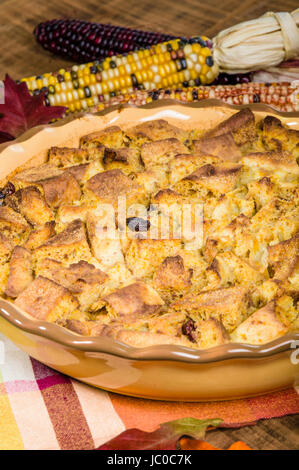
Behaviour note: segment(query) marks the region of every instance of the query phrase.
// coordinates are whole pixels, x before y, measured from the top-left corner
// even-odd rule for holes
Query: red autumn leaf
[[[135,428],[127,430],[98,448],[97,450],[176,450],[178,440],[183,436],[189,436],[198,439],[202,439],[204,436],[208,427],[216,427],[223,421],[219,419],[201,420],[193,418],[184,418],[161,424],[159,428],[152,432],[145,432]]]
[[[0,131],[0,144],[7,141],[14,140],[14,137],[8,133]]]
[[[0,142],[2,142],[16,138],[28,129],[38,125],[47,124],[54,119],[62,118],[67,108],[59,106],[50,106],[48,107],[44,105],[44,94],[42,93],[36,96],[31,96],[25,82],[18,84],[7,75],[4,81],[4,104],[0,104]]]

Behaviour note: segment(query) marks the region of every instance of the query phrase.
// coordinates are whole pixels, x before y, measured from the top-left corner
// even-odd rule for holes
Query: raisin
[[[147,220],[137,217],[131,217],[126,219],[126,222],[129,229],[134,232],[146,232],[150,227],[150,222]]]
[[[188,318],[188,319],[182,326],[182,334],[186,336],[192,342],[196,342],[196,326],[194,321],[190,318]]]
[[[10,195],[14,193],[15,191],[15,186],[12,184],[14,183],[8,182],[5,188],[5,195]]]

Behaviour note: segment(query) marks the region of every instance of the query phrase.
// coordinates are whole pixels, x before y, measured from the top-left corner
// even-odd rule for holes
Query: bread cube
[[[246,320],[239,325],[231,335],[232,340],[239,343],[260,344],[265,344],[287,333],[288,329],[286,325],[282,323],[275,311],[275,302],[273,301],[251,314]]]
[[[204,137],[198,140],[193,140],[193,153],[200,153],[212,155],[218,157],[223,160],[228,161],[235,162],[239,161],[242,155],[241,151],[238,146],[237,146],[231,133],[228,133],[213,137]]]
[[[151,287],[147,284],[139,281],[119,289],[102,298],[107,304],[107,308],[108,312],[112,317],[119,318],[126,321],[130,318],[135,319],[149,315],[157,314],[161,309],[164,303],[158,293]]]
[[[9,297],[15,298],[24,291],[33,280],[33,275],[32,256],[30,251],[25,248],[20,246],[16,246],[13,250],[9,266],[9,274],[7,283],[6,288],[4,293]]]
[[[133,239],[130,243],[129,247],[126,253],[126,262],[128,267],[136,278],[151,277],[157,268],[167,256],[173,256],[178,252],[181,247],[181,241],[177,239],[162,240],[158,239]]]
[[[188,133],[181,129],[175,126],[170,124],[165,120],[161,119],[155,120],[150,120],[143,123],[137,125],[131,128],[126,131],[126,135],[138,146],[142,145],[147,142],[154,141],[171,138],[175,138],[184,143],[188,138]]]
[[[208,131],[205,135],[205,137],[215,137],[220,136],[224,134],[231,133],[233,136],[234,140],[237,145],[243,145],[249,142],[252,142],[256,140],[257,136],[255,125],[255,117],[253,113],[249,108],[245,108],[223,121],[214,128]]]
[[[181,299],[177,300],[171,304],[170,308],[176,311],[180,311],[193,318],[205,320],[207,319],[214,318],[222,323],[228,332],[230,332],[234,329],[247,317],[249,305],[249,297],[247,288],[240,286],[235,286],[231,287],[203,291],[197,294],[190,293]]]
[[[79,301],[64,287],[48,279],[41,276],[38,276],[15,300],[16,305],[27,313],[39,320],[45,320],[51,322],[58,320],[69,314],[79,307]]]
[[[153,142],[146,143],[142,146],[141,151],[141,157],[146,169],[150,169],[157,166],[167,168],[169,162],[175,155],[180,154],[184,154],[189,153],[188,148],[181,142],[175,138],[169,138],[162,140],[157,140]]]
[[[49,239],[34,251],[34,255],[37,262],[47,257],[66,263],[78,262],[81,260],[90,260],[91,254],[87,240],[84,225],[82,221],[78,219],[76,219],[67,226],[65,230],[54,236]]]
[[[124,143],[124,136],[122,130],[117,126],[111,126],[106,128],[99,131],[96,131],[87,135],[81,137],[80,142],[80,147],[86,149],[90,150],[92,148],[98,148],[102,146],[108,147],[117,148],[121,147]]]
[[[54,217],[53,213],[46,202],[45,199],[38,188],[34,186],[29,186],[19,190],[15,193],[6,198],[6,204],[10,207],[16,211],[21,213],[30,224],[35,225],[43,225],[46,223],[51,221]]]

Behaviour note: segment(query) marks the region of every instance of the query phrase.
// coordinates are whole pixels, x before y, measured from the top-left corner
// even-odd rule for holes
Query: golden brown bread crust
[[[70,223],[65,230],[50,238],[43,246],[53,246],[57,247],[62,246],[75,244],[86,240],[85,230],[82,221],[77,219]]]
[[[147,170],[158,165],[167,165],[170,160],[177,154],[184,154],[189,153],[188,148],[181,142],[175,138],[167,138],[169,139],[157,140],[153,142],[145,143],[141,148],[141,158]]]
[[[288,329],[286,325],[280,320],[275,311],[275,302],[273,301],[256,311],[251,315],[233,332],[232,339],[237,342],[253,344],[263,344],[271,341],[287,333]]]
[[[55,220],[48,222],[44,225],[37,228],[31,231],[25,243],[24,242],[24,247],[32,251],[43,244],[56,234],[55,229]]]
[[[207,192],[218,193],[222,194],[234,189],[239,178],[242,165],[230,163],[220,163],[217,165],[207,164],[199,168],[179,182],[174,185],[174,189],[184,194],[193,193],[194,189],[197,188],[197,190],[203,189]]]
[[[120,147],[123,143],[123,133],[121,129],[117,126],[110,126],[103,130],[97,131],[87,135],[81,137],[80,142],[80,147],[89,148],[95,146],[101,149],[102,144],[107,147]]]
[[[170,160],[169,165],[170,179],[170,183],[173,184],[183,178],[195,171],[196,169],[201,167],[207,164],[217,164],[221,162],[221,158],[211,155],[202,154],[179,154],[175,155],[173,159]]]
[[[48,163],[37,167],[30,168],[21,172],[16,174],[12,179],[13,183],[17,186],[17,188],[26,186],[31,185],[35,183],[37,184],[41,181],[47,179],[58,176],[62,174],[62,170],[58,168],[54,165]]]
[[[299,131],[285,127],[284,127],[279,119],[273,116],[266,116],[261,123],[262,135],[262,139],[263,143],[267,146],[269,150],[286,150],[292,152],[296,159],[299,155]]]
[[[0,206],[0,232],[6,237],[16,243],[20,241],[24,235],[24,238],[29,230],[29,225],[23,216],[11,208],[7,206]]]
[[[80,262],[71,264],[66,268],[61,262],[46,258],[41,263],[38,270],[43,273],[43,277],[46,277],[67,288],[73,293],[81,293],[86,287],[86,285],[98,285],[103,283],[108,277],[108,275],[99,269],[95,268],[95,266],[85,261],[81,260]]]
[[[158,120],[147,121],[134,127],[127,130],[126,133],[128,137],[132,139],[139,138],[146,142],[147,141],[153,141],[171,138],[175,138],[181,141],[181,142],[185,142],[188,138],[188,133],[177,127],[168,123],[166,120],[160,119],[156,119]]]
[[[49,163],[58,166],[63,166],[61,167],[78,164],[83,164],[89,160],[89,152],[85,149],[74,148],[60,147],[51,147],[49,151]]]
[[[210,265],[207,269],[207,275],[209,287],[214,288],[223,287],[227,287],[231,285],[244,285],[242,286],[258,284],[263,281],[264,277],[260,271],[249,264],[248,262],[237,256],[232,252],[225,252],[217,254]]]
[[[84,163],[82,164],[71,166],[67,168],[67,172],[71,173],[71,174],[76,180],[79,184],[83,181],[86,174],[87,174],[88,170],[90,167],[90,163]]]
[[[62,224],[67,224],[77,219],[81,219],[82,221],[86,221],[86,218],[88,213],[92,208],[91,204],[87,202],[79,205],[68,205],[70,204],[62,205],[60,206],[57,211],[57,217]]]
[[[25,217],[27,221],[33,225],[42,225],[53,220],[54,216],[52,212],[46,202],[40,191],[37,187],[33,186],[29,186],[19,190],[15,193],[6,198],[6,204],[13,209],[21,213]]]
[[[233,137],[231,133],[227,133],[211,137],[204,137],[199,140],[193,141],[194,152],[199,153],[211,154],[212,155],[220,158],[223,160],[235,162],[240,159],[242,155],[240,150],[236,144]]]
[[[268,260],[269,266],[273,272],[273,279],[284,280],[291,276],[297,264],[299,257],[299,232],[294,237],[283,241],[279,243],[268,247]]]
[[[133,181],[120,170],[115,168],[114,170],[110,170],[97,174],[87,181],[86,187],[87,191],[99,202],[106,204],[112,204],[115,210],[117,209],[118,197],[125,196],[129,205],[134,202],[140,201],[141,202],[144,198],[141,187]]]
[[[188,200],[188,199],[177,192],[169,188],[165,188],[158,191],[157,193],[153,195],[151,199],[151,203],[154,205],[160,205],[165,204],[169,205],[177,203],[186,202],[187,204]]]
[[[208,319],[200,321],[198,325],[198,341],[200,349],[204,349],[217,346],[219,345],[228,343],[230,341],[230,337],[227,331],[221,322],[213,318]]]
[[[33,279],[33,274],[32,257],[30,251],[20,246],[16,246],[13,250],[10,262],[9,269],[9,275],[7,285],[4,293],[9,297],[15,298],[22,292],[26,289]]]
[[[166,257],[157,270],[154,277],[154,286],[157,288],[171,288],[177,290],[185,289],[191,286],[192,270],[191,268],[186,270],[184,264],[183,258],[181,256],[177,255],[178,256]]]
[[[63,286],[68,289],[71,293],[77,297],[83,310],[88,310],[90,306],[97,301],[102,291],[101,285],[108,279],[108,275],[88,262],[82,260],[77,263],[70,264],[67,268],[61,262],[46,258],[42,260],[39,265],[38,272],[42,276],[52,280],[58,284]]]
[[[72,222],[61,232],[48,239],[44,244],[35,249],[34,254],[37,260],[47,257],[66,262],[76,262],[89,259],[91,255],[85,232],[85,227],[82,221],[77,219]]]
[[[66,171],[62,173],[64,174],[51,178],[45,179],[39,182],[43,189],[46,202],[50,207],[57,208],[62,204],[74,202],[79,200],[81,196],[81,192],[80,187],[77,181],[73,175],[70,172]]]
[[[250,166],[250,165],[255,164],[268,170],[272,172],[280,170],[292,173],[299,175],[299,167],[293,157],[291,153],[285,151],[277,152],[271,151],[273,152],[260,152],[252,153],[247,155],[241,160],[243,164]]]
[[[250,219],[243,214],[241,214],[233,219],[228,225],[218,232],[214,232],[211,236],[207,238],[203,251],[205,259],[210,262],[211,262],[218,252],[224,249],[230,249],[229,251],[230,253],[236,240],[236,235],[245,232],[249,229],[250,223]]]
[[[153,274],[156,269],[166,257],[175,255],[181,247],[181,240],[175,239],[166,240],[156,239],[133,239],[130,243],[125,255],[126,261],[128,267],[136,278],[149,277]]]
[[[144,170],[140,157],[140,152],[137,148],[124,147],[122,148],[105,148],[104,155],[102,160],[105,170],[120,169],[122,170],[124,174],[129,174],[138,172]]]
[[[3,264],[7,262],[10,257],[10,256],[15,245],[12,240],[8,238],[8,237],[1,233],[0,234],[0,264]]]
[[[158,168],[152,168],[151,170],[147,170],[136,174],[134,180],[138,185],[142,187],[146,195],[150,195],[156,192],[161,188],[165,187],[169,184],[168,175],[165,171],[162,171]]]
[[[142,282],[136,282],[127,286],[117,290],[108,295],[103,298],[107,303],[111,310],[112,315],[123,319],[144,317],[144,316],[156,314],[160,311],[164,303],[158,293],[148,285]]]
[[[230,287],[204,291],[198,294],[191,293],[173,303],[173,304],[169,307],[176,311],[180,310],[188,314],[197,316],[202,319],[208,319],[212,317],[221,322],[229,332],[231,331],[246,318],[246,314],[249,304],[248,289],[242,286]]]
[[[252,142],[256,139],[255,120],[254,114],[249,108],[245,108],[238,112],[233,115],[206,133],[204,137],[216,137],[224,134],[231,133],[237,145],[242,145],[248,142]]]
[[[61,317],[65,314],[74,310],[79,306],[78,302],[66,288],[52,281],[41,276],[39,276],[32,282],[29,285],[16,299],[15,304],[26,312],[38,319],[42,320],[53,321]]]

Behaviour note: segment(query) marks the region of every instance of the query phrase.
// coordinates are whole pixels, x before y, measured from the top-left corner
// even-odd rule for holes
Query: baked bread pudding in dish
[[[230,342],[264,344],[299,328],[299,132],[286,127],[276,117],[268,116],[257,123],[251,110],[243,109],[211,129],[193,128],[188,131],[161,119],[146,121],[133,127],[123,128],[114,125],[81,137],[79,148],[53,147],[49,149],[47,163],[14,171],[0,193],[0,295],[31,316],[41,320],[55,323],[80,335],[110,337],[136,347],[166,344],[175,344],[197,349],[204,349]]]

